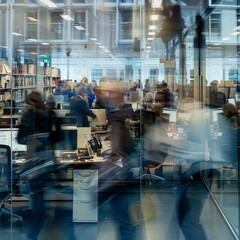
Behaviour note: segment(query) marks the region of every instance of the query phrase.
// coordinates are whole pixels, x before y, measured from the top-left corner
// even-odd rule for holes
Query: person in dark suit
[[[27,156],[26,154],[27,163],[21,165],[21,174],[41,164],[46,162],[50,162],[57,163],[54,153],[54,145],[52,131],[53,127],[59,133],[61,130],[61,126],[60,126],[55,113],[52,109],[46,107],[44,103],[42,93],[34,90],[26,96],[25,102],[27,105],[26,109],[23,114],[19,128],[17,139],[18,143],[21,144],[27,145]],[[48,177],[47,173],[40,173],[29,181],[29,186],[31,194],[29,195],[30,199],[33,216],[31,223],[31,226],[28,231],[27,236],[25,233],[20,240],[36,240],[42,228],[44,221],[44,187]]]
[[[89,116],[95,119],[96,117],[96,116],[89,108],[88,102],[84,99],[84,95],[87,93],[85,88],[84,86],[80,86],[76,88],[76,95],[71,98],[70,99],[70,115],[76,117],[76,123],[78,126],[79,127],[90,127],[87,116]]]

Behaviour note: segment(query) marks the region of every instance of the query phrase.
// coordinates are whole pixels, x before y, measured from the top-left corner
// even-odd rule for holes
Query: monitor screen
[[[175,109],[173,110],[168,109],[164,109],[163,112],[163,114],[169,114],[169,122],[172,123],[176,123],[177,117],[177,113]]]
[[[213,110],[212,113],[212,122],[217,122],[218,121],[218,117],[219,115],[217,114],[222,113],[223,113],[223,110],[221,109],[215,109],[217,110]]]
[[[18,128],[3,128],[1,129],[0,130],[0,140],[1,144],[4,144],[10,146],[12,151],[17,152],[26,152],[26,148],[27,149],[26,145],[20,144],[18,143],[16,139],[18,132]]]
[[[68,94],[58,94],[54,95],[54,96],[56,104],[57,103],[68,103],[69,102],[69,98]]]
[[[228,103],[233,104],[235,107],[235,99],[233,98],[229,98],[228,101]]]
[[[77,150],[77,126],[62,126],[62,128],[64,136],[63,141],[56,143],[55,148],[55,150],[66,151],[73,151]]]

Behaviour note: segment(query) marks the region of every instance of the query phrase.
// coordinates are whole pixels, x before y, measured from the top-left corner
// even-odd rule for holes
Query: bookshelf
[[[11,89],[11,78],[10,76],[11,72],[9,67],[6,62],[2,61],[0,61],[0,114],[2,114],[4,106],[5,106],[5,101],[10,97]]]
[[[59,68],[49,67],[38,67],[38,89],[43,90],[44,97],[46,100],[48,96],[55,93],[58,81],[60,80],[61,73]]]
[[[16,64],[13,65],[12,78],[12,91],[13,99],[18,103],[24,102],[25,99],[28,94],[33,90],[37,88],[37,84],[36,65],[34,64],[23,64],[20,66],[16,66]]]

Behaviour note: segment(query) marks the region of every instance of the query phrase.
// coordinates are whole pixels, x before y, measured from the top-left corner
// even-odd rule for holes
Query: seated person
[[[89,116],[93,118],[96,118],[96,116],[89,108],[88,102],[84,100],[84,96],[86,93],[85,87],[83,86],[81,86],[76,88],[76,96],[70,98],[70,115],[76,117],[76,123],[78,126],[79,127],[88,127],[90,126],[87,116]]]
[[[174,95],[169,91],[158,91],[155,95],[155,103],[158,103],[162,105],[164,109],[165,108],[175,108],[174,101],[175,103]]]
[[[226,97],[224,93],[219,91],[218,90],[218,82],[219,81],[216,80],[212,81],[210,85],[209,98],[209,107],[212,108],[219,108],[223,107],[223,106],[226,102]]]
[[[147,92],[143,99],[142,100],[142,107],[145,109],[152,108],[153,103],[154,99],[154,97],[152,93],[151,92]]]

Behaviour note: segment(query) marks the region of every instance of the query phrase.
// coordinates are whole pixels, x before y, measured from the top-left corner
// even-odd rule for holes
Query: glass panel
[[[121,10],[120,13],[120,19],[119,38],[121,40],[127,40],[132,39],[132,10]]]
[[[51,21],[50,19],[51,23],[50,27],[51,35],[51,39],[54,39],[59,40],[63,39],[63,19],[60,15],[64,13],[62,12],[52,12],[50,13],[51,15]]]
[[[23,217],[23,228],[15,228],[16,217],[1,218],[8,224],[0,224],[1,239],[15,239],[28,233],[32,238],[57,239],[61,238],[78,239],[80,235],[85,239],[138,239],[225,239],[230,240],[239,238],[239,176],[238,133],[235,129],[240,105],[239,80],[239,11],[236,7],[238,1],[194,1],[70,0],[22,0],[10,1],[0,0],[0,143],[11,147],[12,180],[11,191],[20,186],[21,196],[14,196],[10,205],[7,200],[4,205]],[[19,182],[19,171],[24,172],[29,166],[28,160],[33,160],[37,177],[27,185],[29,179],[22,176]],[[16,137],[21,128],[28,133],[26,138]],[[5,171],[1,164],[2,154],[0,150],[0,183]],[[74,19],[64,19],[60,15],[65,13]],[[30,209],[36,212],[35,218],[28,214]],[[40,232],[32,227],[35,219]],[[207,3],[213,3],[215,8],[207,8]],[[59,122],[62,130],[51,124]],[[74,105],[80,101],[85,108]],[[85,109],[90,116],[78,111]],[[156,2],[163,3],[157,9]],[[56,128],[60,131],[48,133]],[[50,161],[54,155],[56,162]]]
[[[74,39],[82,40],[86,40],[86,33],[87,29],[86,20],[86,12],[77,12],[79,13],[74,13],[74,18],[73,29]]]

